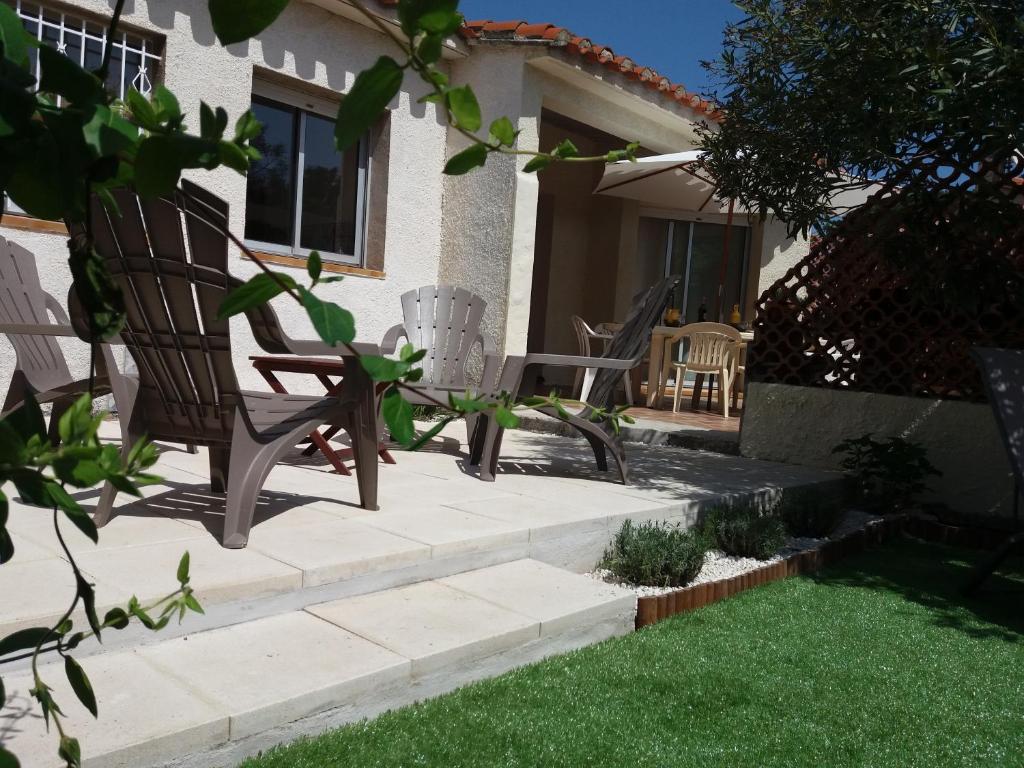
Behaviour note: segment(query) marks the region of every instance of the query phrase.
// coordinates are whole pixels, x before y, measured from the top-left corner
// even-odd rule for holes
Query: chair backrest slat
[[[181,190],[168,198],[141,200],[129,190],[114,193],[120,212],[108,211],[96,200],[93,206],[94,245],[125,294],[126,322],[120,337],[138,364],[140,384],[137,412],[142,414],[148,434],[157,439],[182,439],[207,445],[230,442],[236,408],[241,401],[231,355],[229,320],[218,319],[217,312],[234,280],[228,274],[227,204],[195,185],[184,181]]]
[[[697,372],[715,372],[728,363],[728,359],[742,339],[741,334],[733,327],[723,324],[711,322],[704,322],[685,325],[680,330],[680,337],[690,340],[686,363],[688,369]]]
[[[40,325],[53,323],[47,307],[47,301],[56,304],[56,300],[42,289],[34,255],[23,247],[0,236],[0,320],[9,323]],[[36,391],[45,391],[70,381],[71,375],[62,351],[56,339],[51,336],[20,334],[6,334],[15,351],[17,367]]]
[[[662,316],[674,290],[681,278],[677,274],[660,280],[642,293],[635,299],[621,328],[611,340],[603,357],[621,360],[631,360],[640,358],[649,345],[652,331]],[[587,400],[591,406],[607,408],[613,406],[615,393],[622,380],[622,370],[598,369]]]
[[[481,336],[480,330],[486,303],[483,299],[464,289],[450,286],[426,286],[403,294],[402,298],[404,330],[409,342],[418,348],[428,351],[422,362],[423,375],[422,382],[439,386],[461,386],[466,384],[466,363],[473,347]]]

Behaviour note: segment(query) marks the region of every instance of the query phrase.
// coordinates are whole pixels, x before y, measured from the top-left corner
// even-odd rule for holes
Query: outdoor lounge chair
[[[55,336],[76,336],[67,314],[58,300],[42,289],[34,255],[23,247],[0,236],[0,332],[4,332],[15,351],[16,361],[2,409],[3,416],[19,408],[30,393],[39,403],[52,405],[49,430],[51,441],[58,441],[58,424],[61,416],[89,387],[88,379],[76,380],[71,373],[63,352]],[[119,412],[130,413],[134,394],[132,382],[119,375],[109,347],[100,344],[101,355],[96,360],[97,372],[93,382],[93,396],[102,396],[112,392]]]
[[[208,446],[212,491],[227,493],[223,543],[225,547],[240,548],[246,545],[257,498],[266,476],[282,455],[312,430],[324,424],[342,426],[352,437],[361,505],[367,509],[377,509],[376,410],[374,387],[356,359],[320,341],[294,341],[285,336],[268,305],[247,314],[257,344],[272,354],[343,356],[348,364],[342,390],[335,396],[302,396],[240,390],[232,363],[229,320],[216,317],[223,299],[240,281],[228,275],[228,204],[187,181],[173,197],[142,201],[129,191],[113,193],[121,214],[109,211],[96,199],[91,209],[95,247],[124,293],[127,320],[120,336],[134,358],[139,372],[138,400],[130,418],[122,427],[124,452],[143,435],[156,440],[193,443]],[[103,525],[111,516],[115,490],[109,483],[103,490],[95,515],[97,524]],[[376,353],[377,345],[360,345],[362,352]],[[72,235],[80,234],[80,227],[69,226]]]
[[[617,464],[622,482],[628,484],[628,467],[622,442],[605,421],[593,421],[595,407],[614,408],[614,395],[622,380],[622,374],[639,365],[650,342],[652,328],[658,323],[674,289],[680,280],[680,276],[670,276],[650,287],[635,300],[622,327],[616,334],[602,357],[587,357],[531,353],[524,356],[510,356],[506,359],[496,391],[509,392],[514,399],[519,397],[524,375],[529,367],[548,365],[586,368],[583,390],[587,394],[586,402],[578,413],[570,414],[567,422],[586,438],[593,450],[598,468],[606,472],[608,467],[606,451],[610,451]],[[486,481],[494,481],[497,468],[503,431],[493,417],[485,416],[471,447],[471,463],[480,465],[480,478]],[[535,410],[559,418],[556,408],[542,407]]]
[[[483,358],[483,368],[479,391],[491,393],[500,361],[493,340],[480,330],[486,303],[482,298],[462,288],[429,285],[402,294],[403,322],[389,329],[382,343],[383,354],[393,354],[402,338],[417,348],[427,350],[421,364],[423,374],[421,379],[403,390],[404,397],[413,404],[429,405],[436,401],[447,403],[449,393],[464,395],[469,387],[466,366],[473,350],[478,344]],[[474,413],[466,417],[468,439],[471,444],[478,419]]]

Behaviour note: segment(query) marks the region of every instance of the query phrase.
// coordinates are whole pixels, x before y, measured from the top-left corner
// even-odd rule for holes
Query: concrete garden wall
[[[740,452],[746,457],[826,468],[838,468],[840,457],[830,452],[842,440],[872,432],[879,437],[899,436],[927,447],[929,460],[943,473],[943,477],[927,479],[931,490],[922,500],[945,503],[959,512],[975,515],[1011,515],[1013,500],[1013,478],[996,422],[989,405],[752,382],[747,385],[745,408],[740,440]]]

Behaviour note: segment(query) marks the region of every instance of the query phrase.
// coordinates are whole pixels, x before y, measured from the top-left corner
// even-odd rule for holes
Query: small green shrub
[[[824,538],[831,534],[842,520],[845,511],[840,505],[803,494],[796,497],[785,497],[780,507],[780,515],[787,531],[792,536],[801,537]]]
[[[683,586],[693,580],[703,567],[705,554],[708,548],[705,539],[695,531],[682,529],[678,524],[650,521],[636,525],[627,520],[622,525],[599,565],[609,570],[622,581],[638,585],[662,587]]]
[[[706,538],[710,543],[728,555],[768,560],[785,542],[786,532],[775,505],[767,506],[749,503],[714,506],[705,518],[703,529]]]

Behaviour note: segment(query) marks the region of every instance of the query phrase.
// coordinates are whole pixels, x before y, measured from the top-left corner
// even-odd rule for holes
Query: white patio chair
[[[581,316],[572,314],[571,319],[577,342],[578,352],[581,357],[591,357],[593,351],[591,341],[598,341],[602,342],[602,355],[614,336],[614,330],[609,328],[603,323],[591,328]],[[573,390],[573,397],[585,402],[588,394],[583,392],[585,368],[580,367],[576,372]],[[624,371],[622,379],[626,395],[626,401],[628,405],[633,406],[632,383],[629,371]]]
[[[719,388],[718,397],[723,417],[729,416],[729,399],[738,364],[737,355],[742,339],[740,332],[730,326],[717,323],[694,323],[684,326],[672,339],[673,343],[688,338],[689,347],[685,361],[673,363],[675,370],[675,381],[673,401],[673,413],[679,413],[684,378],[687,371],[700,375],[709,374],[717,375]]]

